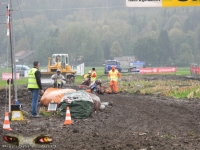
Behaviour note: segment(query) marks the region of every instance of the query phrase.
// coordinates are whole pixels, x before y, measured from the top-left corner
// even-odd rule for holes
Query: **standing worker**
[[[95,82],[96,80],[97,75],[95,69],[96,68],[92,68],[91,78],[91,82]]]
[[[116,66],[112,66],[111,69],[108,74],[108,78],[110,81],[110,85],[111,93],[116,93],[114,94],[118,93],[118,78],[121,79],[121,75],[115,67]]]
[[[42,89],[41,78],[41,74],[39,70],[39,63],[38,61],[34,61],[33,63],[33,67],[30,71],[29,69],[28,76],[28,88],[31,92],[32,101],[31,106],[31,112],[32,116],[36,118],[40,117],[37,113],[37,107],[39,99],[39,95],[41,91],[41,94],[44,94],[44,90]]]

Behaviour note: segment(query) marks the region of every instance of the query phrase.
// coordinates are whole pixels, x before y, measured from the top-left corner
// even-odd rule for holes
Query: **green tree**
[[[115,41],[115,43],[114,41],[110,50],[110,54],[111,58],[113,58],[119,56],[123,56],[123,53],[119,43],[117,42],[119,41]]]
[[[39,60],[42,66],[43,65],[47,65],[48,61],[48,57],[50,57],[53,55],[51,54],[57,53],[61,53],[61,50],[57,42],[57,39],[54,37],[50,37],[45,39],[44,39],[40,42],[36,48],[35,54],[35,58]]]
[[[180,48],[181,44],[185,42],[184,34],[181,30],[174,28],[175,29],[171,29],[169,32],[169,37],[172,45],[173,55],[171,56],[173,60],[179,59],[178,58],[178,56],[181,55],[181,51]]]
[[[15,45],[15,52],[18,52],[22,50],[30,50],[30,47],[29,42],[27,38],[21,38]]]
[[[159,48],[158,53],[160,57],[159,56],[159,61],[160,63],[164,63],[169,59],[167,58],[171,58],[172,60],[173,53],[170,40],[168,34],[169,33],[165,30],[161,30],[160,33],[159,37],[158,38],[158,42]]]
[[[193,53],[195,58],[194,57],[195,62],[196,62],[200,63],[200,59],[199,61],[200,55],[200,25],[196,28],[195,33],[195,38],[194,36],[195,40],[195,48]]]
[[[186,66],[190,66],[190,64],[194,62],[194,57],[191,51],[191,49],[189,45],[187,44],[182,44],[180,50],[181,48],[181,55],[179,55],[177,61],[176,59],[176,63],[177,65],[185,67]]]
[[[155,39],[151,37],[143,37],[145,38],[138,39],[134,46],[134,53],[137,59],[143,61],[148,62],[146,63],[151,63],[153,65],[158,65],[159,58],[159,54],[158,51],[159,47],[156,39]]]
[[[178,20],[179,22],[179,17],[176,15],[174,15],[170,17],[167,21],[165,25],[165,28],[169,30],[173,29],[173,27]]]

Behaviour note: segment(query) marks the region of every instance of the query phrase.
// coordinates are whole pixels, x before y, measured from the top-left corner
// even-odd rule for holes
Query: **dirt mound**
[[[131,94],[119,93],[121,94],[110,94],[98,95],[102,102],[107,102],[110,104],[103,109],[94,113],[87,119],[73,119],[74,124],[67,126],[63,126],[65,118],[62,117],[56,114],[52,116],[47,116],[40,118],[32,118],[28,115],[24,115],[25,119],[24,121],[11,121],[11,127],[14,131],[7,131],[2,129],[1,136],[2,137],[6,134],[11,134],[26,137],[30,137],[34,135],[47,134],[53,137],[53,144],[44,145],[43,148],[64,150],[65,149],[81,150],[79,149],[92,150],[90,149],[101,150],[106,149],[110,150],[114,149],[119,150],[137,150],[141,149],[146,150],[169,150],[173,149],[180,150],[200,150],[200,102],[198,99],[194,100],[185,100],[187,99],[178,100],[171,98],[159,96]],[[19,100],[26,112],[30,111],[31,98],[28,90],[23,86],[18,89],[18,94]],[[4,119],[5,111],[6,90],[1,90],[0,93],[1,114],[2,124]],[[158,80],[158,77],[152,77],[144,77],[150,80]],[[7,149],[5,142],[1,141],[2,148]],[[159,79],[165,79],[169,77],[159,76]],[[51,85],[46,84],[45,88]],[[15,149],[20,149],[20,147],[15,147]],[[78,89],[76,86],[73,87]]]

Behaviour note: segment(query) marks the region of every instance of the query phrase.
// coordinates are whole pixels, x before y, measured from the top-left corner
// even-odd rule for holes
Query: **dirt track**
[[[172,98],[149,95],[142,95],[121,93],[119,94],[110,94],[98,95],[102,102],[108,102],[111,104],[104,109],[92,114],[88,119],[73,119],[74,123],[73,125],[63,126],[65,118],[58,115],[40,118],[32,118],[26,115],[24,121],[11,121],[11,127],[14,131],[8,131],[1,129],[1,137],[7,134],[20,135],[24,137],[30,137],[34,135],[47,134],[54,138],[53,144],[41,146],[41,148],[47,149],[72,150],[104,150],[102,149],[110,150],[114,149],[119,150],[173,150],[200,150],[200,103],[199,99],[193,100],[176,100]],[[30,95],[26,88],[21,88],[18,92],[20,102],[23,106],[25,111],[29,112],[31,100]],[[0,90],[1,115],[2,127],[5,113],[4,105],[5,99],[5,90]],[[1,140],[1,149],[7,149],[4,142]],[[23,149],[23,148],[16,147],[13,149]],[[165,77],[159,78],[164,80]]]

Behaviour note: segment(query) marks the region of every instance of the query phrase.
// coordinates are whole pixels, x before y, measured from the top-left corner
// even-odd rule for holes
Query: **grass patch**
[[[165,135],[160,136],[165,139],[175,139],[175,136],[173,136],[169,134],[165,134]]]
[[[54,116],[55,115],[59,115],[60,114],[58,110],[56,111],[47,111],[47,108],[45,107],[41,107],[39,111],[39,115],[41,115],[45,117]]]

